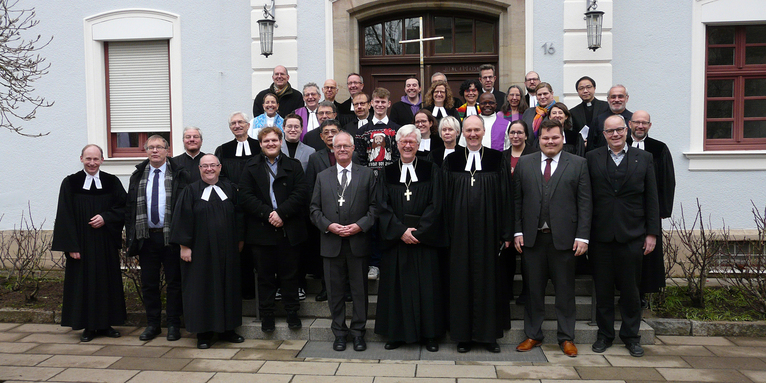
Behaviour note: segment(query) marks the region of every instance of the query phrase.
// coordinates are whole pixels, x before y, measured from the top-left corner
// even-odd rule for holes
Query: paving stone
[[[9,331],[16,332],[39,333],[53,333],[60,334],[72,332],[72,329],[69,327],[64,327],[60,325],[50,324],[29,323],[23,324],[14,328]],[[83,331],[79,331],[80,334]]]
[[[96,338],[89,342],[89,344],[108,345],[133,346],[141,346],[147,343],[147,342],[139,340],[137,336],[127,336],[123,334],[120,338],[111,338],[102,336]]]
[[[724,347],[708,346],[707,348],[717,356],[728,357],[758,357],[762,358],[766,357],[766,348],[760,347]]]
[[[295,341],[265,340],[260,339],[245,339],[245,342],[241,343],[216,342],[215,347],[228,348],[246,349],[250,348],[265,349],[276,349],[280,348],[281,344],[288,342],[297,342]]]
[[[332,376],[311,376],[299,375],[294,377],[291,383],[373,383],[373,377],[354,377]]]
[[[16,342],[0,342],[0,353],[23,353],[37,346],[37,343],[23,343],[18,341]]]
[[[762,347],[766,347],[766,338],[762,337],[727,337],[727,339],[739,346]]]
[[[658,368],[657,370],[665,379],[670,380],[692,382],[751,382],[748,378],[736,370],[730,369],[703,369],[681,368]]]
[[[616,379],[621,380],[650,381],[663,381],[665,380],[662,375],[653,368],[631,367],[596,367],[584,366],[582,367],[575,367],[575,368],[581,379],[590,380],[609,380]]]
[[[766,371],[760,371],[744,370],[740,370],[740,372],[755,382],[766,382]]]
[[[227,373],[219,372],[208,382],[213,383],[289,383],[293,376],[291,375],[263,374],[241,373]]]
[[[638,358],[635,357],[629,356],[606,356],[606,358],[612,366],[617,367],[670,367],[679,368],[690,367],[689,364],[680,357],[676,356],[646,356]]]
[[[111,366],[110,369],[130,369],[164,371],[181,371],[185,366],[191,362],[191,359],[152,358],[142,357],[123,357]]]
[[[578,379],[579,376],[573,367],[555,366],[534,366],[530,367],[526,366],[496,366],[498,378],[529,379]]]
[[[278,349],[289,350],[302,350],[305,345],[306,345],[307,341],[305,340],[286,340],[282,342],[282,343],[278,348]]]
[[[0,371],[0,381],[5,380],[23,380],[44,381],[49,379],[64,370],[63,368],[35,367],[15,366],[11,366],[7,367],[3,367]]]
[[[182,337],[181,339],[174,341],[168,341],[165,334],[147,342],[143,342],[138,339],[138,337],[134,338],[141,343],[145,343],[145,346],[149,346],[172,347],[181,347],[196,348],[197,344],[197,340],[196,337]]]
[[[543,379],[539,381],[541,382],[539,383],[583,383],[583,380],[553,380]],[[622,380],[588,380],[587,383],[626,383],[626,381]]]
[[[416,365],[404,364],[385,365],[368,363],[341,363],[335,375],[344,376],[371,376],[375,377],[379,376],[398,377],[414,377],[415,375]]]
[[[214,373],[210,372],[181,372],[173,371],[175,372],[165,371],[142,371],[129,381],[132,383],[165,383],[172,382],[195,383],[203,383],[208,381],[213,377]]]
[[[183,368],[183,371],[192,371],[227,372],[243,372],[254,373],[258,371],[265,362],[263,361],[237,360],[198,359],[196,359]]]
[[[547,365],[566,366],[608,366],[610,365],[606,358],[602,355],[579,355],[576,357],[570,357],[564,354],[559,349],[558,352],[545,352],[545,355],[549,362],[535,362],[534,365],[541,366]]]
[[[34,366],[43,361],[53,356],[49,354],[38,354],[34,355],[20,354],[0,354],[0,366]]]
[[[496,378],[497,374],[493,366],[452,365],[451,365],[419,365],[418,364],[415,377],[448,377],[459,378],[463,377],[468,378]]]
[[[0,323],[0,331],[6,331],[10,330],[19,326],[19,324],[17,323]]]
[[[690,356],[682,358],[685,360],[694,368],[701,368],[716,369],[720,368],[727,369],[735,369],[740,370],[744,369],[751,370],[766,370],[766,363],[760,359],[752,357],[699,357]]]
[[[140,372],[139,370],[122,370],[79,368],[69,368],[64,371],[55,377],[56,380],[66,382],[94,382],[117,383],[127,382],[129,380]]]
[[[536,379],[531,380],[523,379],[514,379],[510,380],[506,379],[494,379],[490,381],[493,383],[540,383],[540,380]],[[456,381],[459,383],[487,383],[489,382],[485,379],[461,378]],[[449,381],[452,382],[452,380]]]
[[[108,345],[103,347],[92,355],[109,356],[119,356],[123,357],[127,356],[144,357],[159,357],[167,353],[172,348],[168,347],[155,347],[133,346],[128,346]]]
[[[335,362],[296,362],[274,361],[268,361],[260,368],[259,373],[264,374],[282,374],[305,375],[334,375],[340,364]]]
[[[664,344],[671,345],[693,345],[716,346],[733,346],[736,345],[724,337],[706,337],[684,336],[657,336]]]
[[[91,355],[104,347],[99,345],[75,344],[41,344],[25,352],[28,354],[48,354],[61,355],[59,354],[68,355]]]
[[[648,346],[643,346],[646,356],[713,356],[713,353],[708,350],[705,346],[684,346],[662,345],[646,345]]]
[[[0,332],[0,342],[12,342],[16,340],[20,339],[29,335],[29,333],[24,333],[4,332]]]
[[[40,364],[40,366],[49,367],[81,368],[106,368],[108,367],[120,359],[120,357],[104,356],[89,356],[85,357],[77,355],[76,356],[70,355],[56,355],[51,358],[46,360]]]
[[[232,359],[268,360],[273,361],[292,361],[296,360],[297,350],[284,350],[262,349],[242,349],[234,355]]]
[[[195,348],[194,349],[186,348],[175,348],[171,350],[162,357],[166,358],[178,358],[201,359],[231,359],[240,350],[234,349],[229,349],[215,348],[214,344],[214,348],[203,350]]]
[[[416,378],[394,377],[375,377],[374,383],[455,383],[455,378]],[[480,383],[487,383],[487,380],[481,380]],[[494,383],[499,382],[496,380],[491,381]]]
[[[64,343],[69,344],[80,343],[80,335],[73,333],[63,334],[39,333],[32,333],[25,337],[18,340],[19,342],[36,343]]]

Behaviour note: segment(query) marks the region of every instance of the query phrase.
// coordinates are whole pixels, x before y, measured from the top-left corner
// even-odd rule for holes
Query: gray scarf
[[[151,168],[149,164],[145,168],[144,173],[139,183],[139,188],[137,197],[136,212],[136,239],[142,239],[149,238],[148,221],[148,213],[146,197],[146,192],[147,184]],[[165,246],[169,245],[170,231],[170,224],[172,217],[172,182],[173,180],[171,162],[167,162],[164,180],[166,199],[164,217],[163,234]]]

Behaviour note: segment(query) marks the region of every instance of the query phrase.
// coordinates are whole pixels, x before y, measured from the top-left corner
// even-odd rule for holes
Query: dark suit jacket
[[[634,148],[629,148],[622,161],[627,163],[626,175],[621,185],[613,185],[609,176],[607,168],[607,161],[612,161],[608,146],[591,151],[586,154],[589,172],[591,179],[593,208],[592,229],[591,239],[601,242],[608,242],[615,241],[624,243],[649,235],[660,235],[661,231],[657,190],[652,155],[645,151]]]
[[[356,223],[363,231],[348,238],[353,256],[359,257],[368,256],[371,244],[370,232],[375,220],[376,197],[375,192],[375,179],[372,169],[355,164],[351,167],[351,179],[345,191],[343,206],[339,206],[340,184],[337,177],[337,166],[330,167],[318,174],[315,185],[310,205],[311,221],[320,230],[321,240],[320,255],[324,257],[337,257],[340,253],[343,238],[326,230],[330,224],[337,223],[344,225]]]
[[[606,140],[603,135],[604,123],[607,118],[613,114],[610,109],[601,114],[597,115],[594,114],[594,119],[588,124],[590,128],[587,143],[587,151],[593,150],[599,147],[603,147],[607,145]],[[626,109],[621,114],[625,120],[627,126],[632,117],[632,112]],[[626,134],[630,134],[628,131]]]
[[[496,107],[498,112],[504,103],[505,103],[506,99],[506,94],[503,92],[499,90],[497,86],[495,86],[492,93],[495,97],[497,105]]]
[[[562,150],[557,167],[549,180],[550,194],[550,219],[548,223],[551,230],[554,245],[557,250],[572,250],[575,238],[590,239],[592,207],[590,180],[587,167],[587,162],[584,158],[573,155]],[[534,247],[537,236],[542,205],[544,180],[541,170],[542,153],[534,153],[520,157],[513,175],[515,191],[515,233],[523,233],[524,247]]]
[[[295,156],[291,158],[299,160],[303,168],[304,173],[308,164],[308,160],[311,154],[313,154],[316,150],[313,148],[302,142],[299,142],[295,152]],[[289,156],[289,150],[287,146],[287,141],[283,140],[282,143],[282,153]],[[311,131],[318,130],[315,129]],[[324,145],[324,142],[321,143]]]
[[[273,210],[269,190],[270,173],[265,164],[266,158],[262,154],[251,159],[247,164],[243,172],[239,187],[238,198],[240,207],[245,214],[247,232],[246,239],[247,244],[264,245],[276,245],[280,243],[280,238],[286,235],[292,246],[298,245],[307,238],[306,219],[308,212],[308,206],[309,186],[304,174],[300,161],[289,157],[283,153],[279,158],[277,171],[273,186],[277,207],[276,211],[285,224],[280,228],[275,227],[269,223],[269,215]]]
[[[392,106],[389,112],[389,119],[394,122],[401,126],[414,123],[414,115],[410,105],[401,101],[392,104]],[[422,101],[420,105],[422,108]]]
[[[586,102],[582,102],[570,110],[572,118],[574,132],[579,132],[583,127],[591,122],[587,119],[585,110],[586,106]],[[596,117],[605,112],[609,112],[609,107],[606,101],[599,100],[594,98],[592,102],[593,110],[592,117]],[[590,130],[594,128],[589,126]]]

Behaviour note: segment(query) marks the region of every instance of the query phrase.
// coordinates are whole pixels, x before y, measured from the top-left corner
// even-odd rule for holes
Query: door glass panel
[[[759,64],[766,64],[766,46],[747,46],[745,54],[746,55],[745,60],[746,65]]]
[[[744,123],[743,132],[744,138],[766,138],[766,121],[761,120],[759,121],[745,121]]]
[[[386,55],[398,55],[402,54],[402,45],[398,42],[402,40],[402,20],[393,20],[385,23],[385,37]]]
[[[455,53],[474,53],[473,30],[473,19],[455,18]]]
[[[766,99],[761,99],[759,100],[744,100],[744,117],[766,117]]]
[[[721,121],[723,122],[707,122],[706,137],[708,139],[732,139],[732,122]]]
[[[420,23],[419,18],[410,18],[405,20],[405,40],[418,39],[419,37],[419,27]],[[420,54],[420,47],[419,43],[410,43],[404,44],[405,54]]]
[[[708,65],[734,65],[734,48],[733,47],[729,48],[710,48],[708,51]]]
[[[733,101],[715,101],[709,100],[707,103],[707,118],[732,118],[733,114]]]
[[[731,26],[725,26],[721,27],[708,27],[708,45],[729,44],[734,44],[735,40],[735,27]]]
[[[480,21],[476,21],[476,53],[493,53],[495,44],[494,43],[495,34],[494,31],[494,25],[490,23]]]
[[[734,80],[728,79],[724,79],[722,80],[709,80],[708,82],[707,97],[733,97],[733,92]]]
[[[745,79],[745,89],[744,93],[745,97],[760,96],[766,96],[766,79],[762,78],[755,78],[753,79]]]
[[[445,38],[442,40],[437,40],[435,43],[435,53],[452,53],[452,45],[453,41],[452,34],[452,18],[448,17],[434,17],[434,24],[435,36],[442,36]]]
[[[753,26],[749,26],[745,27],[746,31],[746,44],[762,43],[766,43],[766,25],[757,25]]]
[[[365,55],[370,56],[378,56],[383,54],[382,43],[382,24],[378,24],[366,27],[364,31],[365,51]]]

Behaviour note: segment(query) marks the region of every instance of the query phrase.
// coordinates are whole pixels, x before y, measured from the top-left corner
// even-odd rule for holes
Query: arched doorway
[[[392,100],[397,101],[404,93],[404,80],[411,76],[420,77],[419,56],[419,43],[399,44],[401,40],[418,39],[421,16],[423,21],[423,37],[444,36],[443,40],[424,42],[424,77],[421,81],[424,91],[430,86],[430,78],[433,73],[440,72],[447,74],[453,92],[457,91],[461,83],[466,79],[477,79],[480,65],[488,63],[498,66],[499,54],[498,17],[464,12],[426,11],[419,12],[395,13],[359,21],[359,60],[360,74],[364,77],[366,90],[370,91],[376,87],[386,87],[392,94]]]

